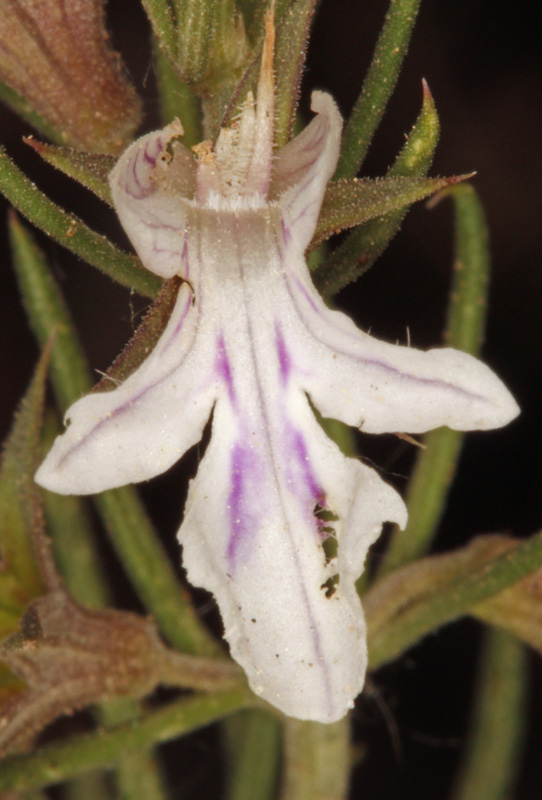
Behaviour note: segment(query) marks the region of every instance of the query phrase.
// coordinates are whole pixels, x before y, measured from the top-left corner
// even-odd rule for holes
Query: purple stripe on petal
[[[215,363],[215,369],[220,378],[223,380],[226,385],[231,404],[235,405],[236,399],[234,383],[229,360],[226,349],[223,333],[220,332],[217,339],[217,353]]]
[[[457,385],[441,379],[428,378],[400,370],[383,360],[365,357],[338,347],[333,350],[338,354],[346,357],[360,364],[372,366],[394,375],[407,382],[436,387],[450,391],[455,394],[460,395],[489,403],[488,398],[477,393],[466,390]],[[291,278],[287,274],[285,284],[291,299],[300,319],[310,333],[314,340],[325,347],[329,347],[326,340],[314,327],[310,325],[307,316],[300,306],[296,293],[291,284]],[[295,276],[293,280],[296,289],[310,305],[313,310],[324,320],[325,324],[335,327],[330,321],[329,317],[325,318],[308,291],[302,280]],[[350,333],[336,326],[342,336],[349,335],[354,345],[359,343],[359,333]]]
[[[281,215],[281,224],[283,240],[285,246],[287,246],[292,238],[290,229],[286,223],[283,217]]]
[[[181,264],[182,276],[188,280],[190,273],[190,267],[188,253],[188,240],[187,231],[185,230],[183,247],[181,255]]]
[[[181,331],[192,304],[193,295],[191,291],[188,295],[186,302],[178,322],[167,341],[164,345],[161,352],[162,354],[166,352],[179,335]]]
[[[260,515],[257,510],[258,501],[255,483],[259,472],[259,463],[256,454],[249,448],[236,443],[233,449],[231,457],[231,487],[229,497],[229,518],[230,534],[227,549],[227,556],[230,570],[232,574],[241,556],[253,542],[259,526]]]
[[[291,369],[291,359],[282,334],[282,329],[279,323],[276,320],[275,325],[275,329],[276,345],[279,362],[281,380],[283,387],[287,384]]]

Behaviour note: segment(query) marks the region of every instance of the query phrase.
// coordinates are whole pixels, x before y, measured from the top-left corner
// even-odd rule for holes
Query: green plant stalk
[[[316,287],[326,299],[330,299],[339,291],[368,270],[385,249],[398,230],[408,209],[400,209],[375,220],[369,221],[350,232],[343,243],[335,249],[326,261],[317,267],[312,275]],[[426,175],[430,167],[439,137],[439,120],[431,94],[424,82],[422,109],[403,147],[394,163],[388,171],[385,177],[422,177]]]
[[[542,534],[538,533],[523,542],[516,548],[478,567],[427,596],[422,601],[409,605],[408,601],[385,626],[379,625],[377,632],[371,629],[371,622],[368,618],[369,669],[373,670],[396,658],[430,632],[462,616],[469,614],[475,606],[531,574],[542,567]]]
[[[119,726],[114,729],[70,738],[64,741],[43,747],[30,754],[9,758],[4,761],[0,773],[0,791],[14,790],[22,791],[55,784],[92,770],[113,768],[118,761],[129,753],[147,749],[154,745],[171,740],[223,718],[233,712],[250,705],[251,697],[246,690],[234,689],[220,694],[194,696],[181,699],[160,710],[151,712],[141,719]]]
[[[228,764],[228,777],[227,800],[271,800],[275,798],[280,759],[281,725],[276,715],[264,710],[254,709],[237,714],[225,721],[224,725],[227,738]]]
[[[349,721],[347,717],[340,721],[327,725],[311,722],[305,722],[288,718],[284,720],[285,740],[285,759],[283,785],[279,800],[346,800],[348,790],[350,762],[349,743]]]
[[[495,628],[487,629],[476,688],[474,712],[467,746],[452,795],[452,800],[507,800],[514,796],[514,785],[520,770],[522,745],[527,717],[527,696],[526,677],[527,667],[526,650],[523,644],[507,632]]]
[[[219,654],[219,648],[200,623],[190,603],[186,600],[169,561],[135,491],[131,486],[97,495],[96,502],[114,546],[143,601],[155,617],[162,631],[173,644],[185,652],[206,655]],[[89,372],[75,329],[60,292],[43,258],[29,233],[19,221],[12,220],[11,231],[17,276],[32,327],[40,346],[44,346],[53,331],[58,331],[51,357],[51,377],[59,405],[63,410],[89,390],[91,384]]]
[[[343,134],[341,153],[334,178],[347,178],[354,177],[362,165],[375,132],[382,118],[389,99],[395,88],[403,60],[407,52],[412,32],[421,0],[391,0],[390,4],[361,93],[357,100]]]
[[[456,221],[454,276],[450,296],[445,344],[477,356],[482,344],[485,325],[488,281],[490,266],[487,226],[482,206],[473,187],[467,183],[443,191],[454,200]],[[425,554],[429,550],[444,510],[447,495],[454,476],[464,437],[463,433],[444,428],[430,432],[424,439],[425,450],[420,451],[410,482],[406,500],[409,516],[407,527],[403,532],[396,528],[378,574],[381,577]]]
[[[63,246],[122,285],[133,289],[143,296],[154,297],[160,289],[161,281],[154,275],[142,267],[137,258],[122,251],[116,247],[105,237],[92,230],[73,214],[69,214],[54,203],[30,181],[9,158],[4,149],[0,146],[0,189],[12,205],[34,225]]]

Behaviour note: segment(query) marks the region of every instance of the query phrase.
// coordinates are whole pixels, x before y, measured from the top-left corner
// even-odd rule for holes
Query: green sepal
[[[354,179],[329,182],[327,187],[318,222],[310,247],[316,247],[332,235],[398,210],[407,209],[410,205],[463,180],[468,179],[471,175],[464,175],[447,178],[423,178],[393,177],[377,179]]]
[[[83,222],[74,215],[68,213],[58,206],[36,187],[9,158],[0,146],[0,189],[10,203],[33,224],[66,248],[124,286],[132,288],[143,296],[153,297],[159,290],[162,281],[143,267],[138,258],[122,251],[116,247],[105,237],[92,230]]]
[[[159,47],[174,62],[177,55],[177,21],[173,3],[168,0],[142,0],[142,4],[151,24],[153,32]]]
[[[25,137],[24,141],[39,155],[47,162],[94,193],[98,197],[112,207],[112,201],[108,178],[109,174],[117,162],[117,157],[106,154],[89,153],[71,148],[39,142],[32,137]]]
[[[314,283],[325,298],[330,298],[347,285],[354,281],[368,269],[382,253],[398,230],[407,210],[403,208],[387,213],[382,219],[376,218],[358,227],[349,234],[346,239],[313,274]],[[395,162],[387,173],[386,178],[409,177],[424,177],[428,172],[438,140],[439,130],[439,122],[434,103],[428,87],[424,81],[423,106],[419,116]]]

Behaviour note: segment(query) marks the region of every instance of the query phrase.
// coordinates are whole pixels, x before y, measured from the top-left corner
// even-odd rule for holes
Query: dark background
[[[542,58],[538,34],[541,12],[535,4],[484,0],[425,0],[398,87],[362,173],[373,176],[385,173],[420,110],[422,76],[429,82],[440,114],[442,133],[432,173],[445,175],[477,170],[476,186],[484,202],[490,226],[493,260],[490,305],[484,358],[508,384],[522,408],[522,416],[505,430],[469,436],[436,546],[440,552],[462,544],[479,532],[508,532],[524,537],[542,526],[539,410],[541,403],[542,337],[540,333],[541,284],[540,109]],[[441,800],[447,796],[466,730],[474,666],[479,645],[479,628],[466,620],[431,637],[397,663],[372,676],[370,689],[357,704],[356,723],[359,739],[369,749],[365,765],[358,770],[353,796],[384,800],[418,798]],[[401,231],[377,265],[354,286],[344,290],[337,302],[378,337],[405,343],[408,327],[413,346],[426,347],[440,344],[453,254],[452,206],[445,202],[430,212],[421,203],[410,212]],[[361,3],[344,0],[324,0],[315,23],[304,84],[305,102],[312,87],[329,89],[347,116],[358,92],[388,3],[377,0]],[[67,294],[94,368],[105,369],[130,335],[143,303],[68,255],[60,247],[43,239],[48,256]],[[8,430],[12,412],[29,379],[38,353],[21,309],[5,249],[0,269],[0,359],[2,382],[0,397],[0,434]],[[40,163],[19,141],[27,129],[2,110],[2,141],[20,165],[56,200],[85,218],[91,226],[124,242],[111,212]],[[145,19],[135,0],[112,0],[109,5],[114,45],[122,52],[135,82],[147,99],[146,131],[159,124]],[[208,759],[215,752],[216,734],[194,738],[180,750],[167,749],[178,766],[171,775],[176,797],[202,798],[214,791],[208,777]],[[533,655],[529,737],[516,800],[538,800],[542,793],[542,769],[539,756],[542,707],[542,668]],[[178,488],[179,469],[173,477],[159,479],[144,489],[148,502],[162,508],[159,524],[173,557],[177,558],[174,536],[184,499]],[[402,491],[412,453],[390,437],[379,437],[382,441],[367,443],[368,452]],[[380,704],[386,703],[393,724],[385,719]],[[129,595],[119,594],[119,602],[129,604]]]

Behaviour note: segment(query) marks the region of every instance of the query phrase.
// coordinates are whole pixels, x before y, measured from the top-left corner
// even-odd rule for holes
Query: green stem
[[[445,335],[446,344],[474,355],[478,354],[482,344],[486,312],[488,278],[490,266],[487,226],[483,209],[474,189],[467,183],[444,191],[454,199],[456,218],[456,251],[453,283],[450,295],[447,329]],[[406,500],[409,513],[408,525],[404,531],[395,529],[379,573],[381,577],[425,554],[429,550],[444,510],[446,500],[455,472],[465,434],[442,427],[430,433],[424,439],[425,449],[419,453],[409,486]]]
[[[285,718],[284,726],[285,734],[285,755],[284,780],[280,800],[345,800],[348,792],[350,762],[349,755],[349,722],[346,718],[338,722],[328,725]]]
[[[502,591],[542,567],[542,534],[536,534],[508,552],[472,569],[449,583],[426,595],[417,602],[409,604],[403,600],[388,614],[382,614],[376,628],[372,622],[372,608],[371,591],[379,592],[380,581],[367,595],[366,609],[368,620],[369,657],[370,669],[374,669],[394,659],[430,632],[468,613],[478,604]],[[387,580],[394,580],[399,573],[397,572]]]
[[[105,237],[92,230],[73,214],[69,214],[54,203],[30,181],[9,158],[2,147],[0,147],[0,189],[12,205],[35,226],[69,250],[124,286],[132,288],[143,296],[154,297],[159,290],[161,283],[157,277],[141,266],[139,259],[122,251],[116,247]]]
[[[227,739],[229,777],[227,796],[228,800],[272,800],[275,796],[280,757],[281,726],[277,716],[267,711],[256,709],[245,711],[228,719],[225,724]]]
[[[140,719],[110,730],[70,738],[64,741],[43,747],[30,754],[9,758],[4,761],[0,773],[0,791],[13,790],[26,790],[59,783],[87,771],[111,768],[128,753],[149,748],[157,743],[165,742],[212,723],[250,704],[246,690],[235,689],[221,694],[201,695],[181,699],[160,710],[152,712]]]
[[[341,154],[334,178],[348,178],[356,175],[365,157],[374,134],[382,118],[389,99],[395,88],[403,60],[407,52],[413,28],[421,0],[391,0],[390,4],[361,93],[355,105],[343,134]]]
[[[514,786],[521,764],[520,756],[526,721],[526,674],[527,664],[525,646],[511,635],[499,629],[487,629],[486,636],[477,683],[474,712],[470,734],[467,746],[452,795],[452,800],[506,800],[514,795]]]

